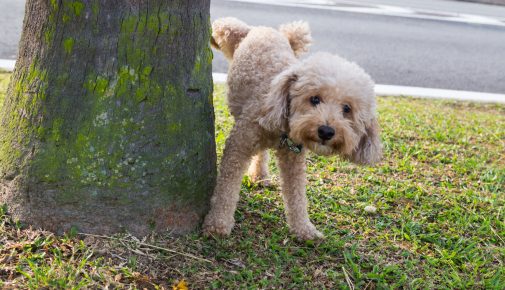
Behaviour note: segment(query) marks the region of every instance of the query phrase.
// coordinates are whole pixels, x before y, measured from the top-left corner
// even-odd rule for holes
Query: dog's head
[[[259,120],[260,125],[269,131],[278,132],[289,132],[289,136],[293,141],[306,147],[317,154],[328,155],[338,154],[357,163],[364,164],[372,164],[380,160],[382,153],[382,148],[379,136],[379,127],[376,114],[376,106],[373,81],[360,67],[337,56],[324,53],[318,53],[290,67],[277,76],[272,82],[262,115]]]

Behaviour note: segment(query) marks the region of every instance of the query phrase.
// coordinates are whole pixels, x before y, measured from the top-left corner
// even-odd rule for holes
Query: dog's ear
[[[365,134],[361,138],[357,148],[353,151],[351,158],[352,161],[359,164],[366,164],[371,165],[379,162],[382,157],[382,145],[380,139],[379,132],[380,134],[380,128],[376,116],[365,125]]]
[[[289,93],[291,85],[298,80],[298,75],[291,70],[287,70],[277,76],[272,82],[263,108],[259,120],[259,124],[265,129],[269,131],[280,131],[282,132],[287,131],[288,127],[289,109],[290,95]]]

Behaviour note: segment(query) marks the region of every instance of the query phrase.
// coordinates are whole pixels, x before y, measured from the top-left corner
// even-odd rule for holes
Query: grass
[[[0,69],[0,108],[2,108],[5,95],[10,78],[10,73],[7,72]]]
[[[274,186],[266,188],[257,187],[244,178],[239,206],[236,215],[237,224],[229,238],[219,239],[204,238],[198,232],[182,237],[154,234],[141,240],[124,234],[108,238],[81,236],[70,233],[63,237],[23,227],[15,223],[3,209],[0,215],[0,287],[25,288],[138,288],[167,289],[186,280],[190,288],[234,289],[238,288],[327,289],[373,289],[396,288],[429,289],[442,288],[505,289],[505,106],[404,98],[383,97],[378,99],[385,159],[377,167],[360,167],[337,159],[310,155],[308,159],[309,194],[311,219],[327,237],[325,241],[299,243],[289,234],[284,218],[277,171],[273,162]],[[225,105],[223,85],[215,88],[216,138],[220,155],[232,121]],[[376,206],[377,213],[365,213],[364,206]],[[198,259],[177,254],[173,251],[195,255]],[[5,74],[0,74],[0,86],[4,82]]]

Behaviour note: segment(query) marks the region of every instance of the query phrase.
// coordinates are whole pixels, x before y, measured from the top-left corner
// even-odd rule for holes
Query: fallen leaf
[[[173,290],[188,290],[187,284],[185,280],[184,279],[182,280],[176,285],[172,286]]]

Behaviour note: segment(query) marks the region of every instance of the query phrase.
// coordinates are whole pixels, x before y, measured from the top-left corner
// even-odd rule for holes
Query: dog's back
[[[211,45],[215,48],[221,50],[225,56],[230,62],[233,58],[234,52],[238,47],[241,42],[247,35],[252,28],[245,23],[233,17],[226,17],[224,18],[219,18],[212,23],[212,30]],[[287,23],[280,26],[279,31],[288,40],[290,45],[296,56],[298,56],[308,51],[308,49],[312,42],[312,39],[309,26],[305,21],[296,21],[295,22]]]
[[[273,78],[291,64],[297,61],[296,56],[308,50],[311,40],[309,26],[304,22],[295,22],[283,25],[277,30],[267,27],[251,27],[235,18],[224,18],[216,20],[213,24],[213,37],[211,41],[212,45],[222,51],[230,63],[228,75],[228,105],[233,116],[238,117],[243,110],[254,110],[268,90]],[[249,105],[251,108],[246,109]]]

